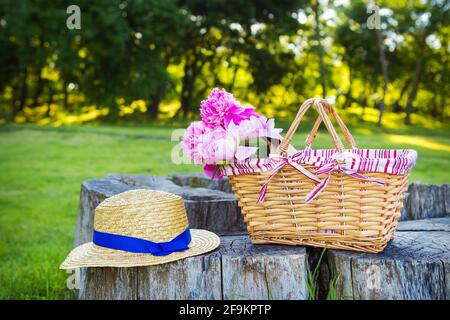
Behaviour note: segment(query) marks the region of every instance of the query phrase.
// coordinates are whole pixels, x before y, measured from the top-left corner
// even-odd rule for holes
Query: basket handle
[[[337,123],[341,130],[348,145],[352,149],[356,149],[356,143],[348,128],[338,114],[335,108],[330,104],[326,100],[321,101]],[[311,146],[315,139],[317,135],[322,119],[319,114],[316,120],[311,131],[306,140],[306,145]]]
[[[339,152],[343,152],[344,148],[342,142],[326,112],[327,110],[337,122],[344,134],[346,140],[352,148],[356,145],[350,133],[341,118],[337,114],[333,106],[330,105],[326,100],[322,99],[310,98],[304,102],[301,106],[288,131],[283,139],[277,149],[277,154],[286,155],[287,149],[300,123],[302,118],[309,108],[314,104],[319,114],[319,116],[315,123],[307,140],[308,141],[312,142],[317,134],[317,131],[322,121],[323,121],[332,139],[334,145]]]

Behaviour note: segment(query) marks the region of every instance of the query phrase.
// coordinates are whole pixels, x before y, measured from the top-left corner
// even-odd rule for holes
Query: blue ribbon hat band
[[[189,227],[179,235],[170,241],[166,242],[154,242],[144,239],[120,235],[101,232],[94,229],[93,236],[93,243],[98,246],[135,253],[149,253],[158,256],[164,256],[176,252],[187,250],[191,241],[191,235]]]

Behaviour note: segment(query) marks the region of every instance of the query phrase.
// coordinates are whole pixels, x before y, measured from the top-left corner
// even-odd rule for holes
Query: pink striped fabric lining
[[[353,157],[346,157],[344,167],[345,169],[354,170],[361,172],[378,172],[397,175],[403,175],[410,171],[415,164],[417,159],[417,151],[409,149],[396,150],[384,149],[353,149],[345,151],[356,155]],[[243,161],[226,164],[221,167],[220,171],[223,176],[236,175],[252,173],[261,173],[272,169],[277,163],[277,159],[271,158],[256,158]],[[332,156],[338,152],[334,149],[306,149],[290,156],[292,160],[300,164],[320,167],[333,161]]]

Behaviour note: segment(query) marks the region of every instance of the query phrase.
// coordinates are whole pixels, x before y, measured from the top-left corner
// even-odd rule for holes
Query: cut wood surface
[[[203,174],[199,173],[194,173],[192,174],[174,174],[170,177],[173,182],[178,185],[183,186],[196,187],[200,187],[227,192],[231,193],[232,191],[231,186],[229,182],[227,176],[219,180],[209,178]]]
[[[157,266],[126,268],[85,268],[81,279],[79,295],[79,299],[212,299],[216,300],[225,299],[256,299],[260,300],[275,299],[307,299],[306,275],[307,257],[305,248],[274,245],[255,246],[251,244],[247,236],[222,236],[220,249],[211,253]]]
[[[191,227],[207,229],[223,235],[221,247],[212,253],[158,266],[133,268],[84,268],[81,273],[81,287],[78,294],[80,299],[308,299],[305,279],[309,251],[318,249],[273,245],[252,245],[246,236],[236,235],[245,233],[246,229],[234,196],[229,190],[229,183],[225,180],[220,182],[211,180],[199,174],[175,175],[168,177],[157,177],[145,175],[121,175],[113,174],[104,179],[94,179],[84,182],[81,188],[79,209],[75,234],[75,246],[91,241],[95,207],[106,198],[131,189],[146,188],[162,190],[178,194],[185,199],[187,212]],[[381,254],[362,254],[345,251],[331,250],[327,253],[328,267],[333,268],[338,276],[337,295],[338,299],[450,299],[450,218],[436,218],[432,219],[400,221],[395,238]],[[427,185],[410,185],[402,217],[408,219],[424,216],[444,217],[449,215],[448,185],[433,186]],[[328,277],[321,277],[318,281],[328,281]]]
[[[430,219],[402,221],[399,225],[397,229],[399,231],[443,231],[450,232],[450,218],[433,218]]]
[[[362,254],[345,251],[329,250],[329,267],[334,269],[339,279],[337,287],[337,291],[339,299],[450,299],[450,289],[448,280],[450,259],[450,218],[442,218],[416,221],[400,222],[399,227],[394,240],[390,242],[384,251],[379,254]]]
[[[91,233],[85,233],[81,235],[80,230],[85,229],[92,230],[93,218],[95,207],[106,198],[128,190],[140,188],[149,188],[171,192],[182,196],[185,200],[188,217],[192,228],[201,228],[210,230],[220,234],[241,233],[246,232],[246,227],[235,197],[231,192],[231,188],[228,179],[218,180],[212,180],[201,174],[175,174],[170,177],[166,177],[143,175],[125,175],[113,174],[103,179],[93,179],[85,181],[81,187],[78,217],[74,244],[78,245],[90,241],[92,237]],[[450,185],[411,184],[407,191],[404,206],[401,212],[401,220],[412,220],[450,216]]]

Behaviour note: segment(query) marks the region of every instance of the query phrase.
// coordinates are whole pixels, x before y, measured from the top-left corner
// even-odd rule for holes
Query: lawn
[[[118,127],[108,126],[91,126],[75,127],[2,126],[0,133],[0,299],[69,299],[73,297],[66,287],[67,274],[57,268],[72,247],[79,195],[80,184],[86,179],[103,177],[110,173],[136,173],[158,175],[166,175],[175,172],[200,172],[199,168],[189,165],[175,165],[170,161],[171,149],[177,142],[169,142],[173,128],[165,126]],[[358,146],[374,148],[413,148],[419,152],[418,164],[413,171],[411,180],[432,183],[449,183],[450,135],[447,128],[436,129],[413,127],[400,129],[386,128],[382,130],[371,127],[363,129],[356,123],[352,126]],[[322,131],[318,137],[316,147],[329,146],[328,137]],[[301,133],[296,136],[294,145],[301,147],[305,134]]]

